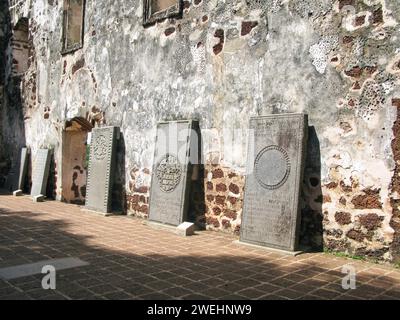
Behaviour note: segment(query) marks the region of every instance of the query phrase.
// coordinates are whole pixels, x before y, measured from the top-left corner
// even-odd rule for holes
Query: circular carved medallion
[[[165,192],[172,192],[177,186],[180,182],[182,174],[182,169],[178,159],[175,155],[166,154],[161,160],[158,164],[156,170],[156,175],[158,179],[159,185],[161,190]]]
[[[93,149],[94,155],[96,160],[103,160],[106,156],[108,151],[107,148],[107,140],[105,136],[103,135],[98,135],[100,136],[96,137],[93,147]]]
[[[265,148],[260,151],[255,160],[255,175],[258,182],[261,186],[267,189],[272,190],[277,189],[283,185],[287,180],[289,176],[290,170],[290,160],[288,155],[286,151],[282,148],[276,145],[272,145]]]

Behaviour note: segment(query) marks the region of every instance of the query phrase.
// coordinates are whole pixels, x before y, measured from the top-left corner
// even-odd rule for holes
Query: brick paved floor
[[[225,234],[203,231],[190,238],[181,238],[167,230],[157,230],[145,225],[142,220],[121,216],[106,217],[82,210],[77,206],[51,201],[43,203],[33,203],[28,197],[16,198],[0,194],[0,268],[58,258],[75,257],[90,263],[91,265],[57,272],[57,289],[53,291],[43,290],[41,286],[42,274],[8,281],[0,280],[0,299],[400,299],[400,271],[395,268],[346,259],[322,253],[305,254],[293,257],[242,246],[232,243],[235,238]],[[357,289],[346,291],[341,288],[342,266],[351,263],[357,270]]]

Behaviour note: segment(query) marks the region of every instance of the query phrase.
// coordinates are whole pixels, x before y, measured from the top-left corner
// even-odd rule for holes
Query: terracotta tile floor
[[[231,243],[237,238],[225,234],[203,231],[192,237],[182,238],[166,230],[158,230],[145,225],[143,220],[120,216],[107,217],[82,210],[77,206],[51,201],[43,203],[33,203],[29,197],[16,198],[0,194],[0,268],[58,258],[74,257],[86,261],[91,265],[57,272],[57,290],[43,290],[41,286],[42,274],[6,281],[0,279],[0,299],[267,299],[400,299],[400,269],[341,258],[323,253],[303,254],[296,257],[286,256],[254,248],[250,248]],[[342,266],[352,264],[357,270],[357,290],[345,290],[341,288]]]

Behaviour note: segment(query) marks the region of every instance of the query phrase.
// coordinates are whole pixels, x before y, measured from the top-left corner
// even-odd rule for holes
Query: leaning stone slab
[[[31,196],[33,197],[46,194],[47,185],[49,174],[52,150],[48,149],[39,149],[34,160],[33,166],[32,179],[32,183]]]
[[[13,166],[9,175],[9,179],[7,179],[7,183],[6,188],[10,190],[11,191],[23,190],[27,173],[30,150],[30,149],[25,147],[21,149],[19,158],[18,159],[14,166]]]
[[[29,148],[22,148],[21,151],[20,161],[19,168],[19,172],[17,188],[19,190],[23,190],[27,172],[28,166],[28,162],[29,158],[30,150]]]
[[[87,188],[85,208],[91,210],[107,214],[111,212],[111,198],[114,174],[116,162],[116,144],[119,137],[120,131],[118,127],[103,127],[94,129],[93,128],[90,149],[90,154],[87,183]]]
[[[176,233],[177,235],[185,237],[194,235],[195,227],[194,223],[186,222],[185,222],[181,224],[176,228]]]
[[[199,164],[199,126],[198,121],[192,120],[181,120],[183,121],[160,122],[157,127],[156,141],[151,185],[149,211],[149,220],[155,222],[169,225],[176,226],[187,220],[189,195],[191,187],[191,181],[194,164]]]
[[[299,202],[304,165],[308,127],[307,114],[282,114],[250,118],[250,133],[247,166],[247,172],[240,240],[243,242],[288,251],[297,251],[298,241],[300,222],[300,213]]]

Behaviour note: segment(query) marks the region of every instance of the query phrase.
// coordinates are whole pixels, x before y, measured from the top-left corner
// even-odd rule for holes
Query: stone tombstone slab
[[[193,169],[193,165],[199,164],[199,126],[198,121],[192,120],[181,120],[183,121],[164,122],[160,122],[157,127],[155,150],[151,185],[149,211],[149,220],[155,222],[175,226],[187,221],[187,217]]]
[[[300,216],[299,200],[304,166],[308,127],[308,119],[306,114],[280,114],[250,118],[250,129],[247,165],[247,174],[245,187],[244,202],[240,240],[242,242],[289,251],[296,251],[298,246],[298,237],[301,217]]]
[[[14,165],[12,167],[9,174],[9,179],[7,179],[6,189],[10,191],[22,190],[23,189],[27,172],[30,149],[25,147],[21,148],[20,155],[18,159]]]
[[[98,211],[104,213],[111,213],[111,197],[113,181],[113,177],[116,163],[116,146],[120,131],[118,127],[103,127],[93,129],[91,135],[90,156],[88,170],[87,184],[85,205],[87,209]]]
[[[28,148],[22,148],[21,151],[19,167],[19,173],[18,177],[17,186],[15,190],[23,190],[24,185],[26,177],[28,166],[28,162],[30,151],[30,149]]]
[[[51,162],[52,150],[48,149],[38,149],[37,153],[33,163],[32,178],[32,183],[31,196],[34,197],[41,195],[45,196],[46,192],[49,174],[50,166]]]

